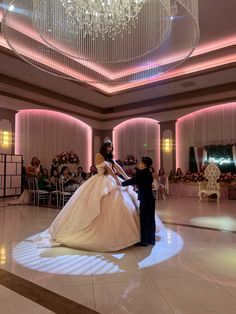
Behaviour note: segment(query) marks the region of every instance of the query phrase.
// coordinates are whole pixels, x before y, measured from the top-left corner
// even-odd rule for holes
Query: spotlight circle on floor
[[[156,234],[157,238],[156,246],[148,246],[147,248],[137,247],[134,246],[117,252],[107,253],[90,252],[77,250],[64,247],[56,247],[48,249],[42,248],[38,248],[36,244],[28,241],[23,241],[16,245],[13,251],[13,257],[15,261],[25,267],[36,271],[60,275],[81,275],[85,276],[93,274],[94,275],[112,274],[119,273],[128,272],[127,263],[131,263],[132,269],[144,269],[166,261],[179,253],[183,247],[183,240],[181,236],[174,231],[163,228]],[[135,255],[136,260],[133,259]]]

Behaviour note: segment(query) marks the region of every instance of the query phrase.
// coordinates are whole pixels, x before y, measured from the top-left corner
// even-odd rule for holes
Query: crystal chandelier
[[[88,83],[98,88],[102,85],[119,86],[123,84],[131,85],[135,82],[152,80],[182,64],[193,52],[199,41],[198,0],[4,0],[4,12],[2,26],[4,37],[10,48],[18,54],[22,59],[41,70],[64,78]]]
[[[76,33],[84,38],[87,36],[91,36],[96,39],[100,34],[104,40],[106,35],[114,40],[116,36],[124,31],[128,31],[131,32],[131,28],[134,27],[138,19],[138,15],[143,5],[145,0],[60,0],[67,13],[73,19],[77,22],[77,27],[73,28]]]

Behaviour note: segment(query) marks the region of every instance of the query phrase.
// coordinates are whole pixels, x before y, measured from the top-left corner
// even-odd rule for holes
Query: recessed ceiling
[[[37,99],[36,95],[42,94],[41,101],[47,103],[49,98],[53,99],[53,95],[57,94],[65,104],[69,99],[73,100],[70,105],[74,112],[83,113],[96,117],[100,116],[100,118],[118,117],[127,114],[139,114],[150,109],[146,103],[150,100],[153,104],[154,102],[158,108],[158,100],[176,95],[180,95],[198,89],[202,90],[235,82],[236,74],[236,21],[235,17],[236,7],[236,0],[230,0],[223,1],[219,0],[199,0],[199,19],[201,36],[199,44],[194,54],[187,62],[177,69],[155,80],[145,82],[145,84],[135,85],[128,89],[125,86],[114,89],[109,92],[104,92],[100,88],[92,87],[82,83],[58,78],[38,70],[24,62],[10,51],[2,38],[0,38],[0,55],[1,59],[0,68],[1,77],[13,79],[11,84],[9,79],[7,85],[1,84],[0,91],[5,92],[10,90],[10,85],[12,85],[11,92],[20,95],[20,89],[15,87],[14,79],[23,83],[27,83],[25,86],[29,93],[24,92],[24,96],[33,99]],[[38,87],[42,89],[36,93],[30,93],[29,90]],[[53,93],[45,97],[46,92]],[[59,104],[57,110],[61,110]],[[24,90],[23,85],[21,85],[21,89]],[[65,106],[65,110],[70,107]],[[139,103],[139,109],[137,109]]]

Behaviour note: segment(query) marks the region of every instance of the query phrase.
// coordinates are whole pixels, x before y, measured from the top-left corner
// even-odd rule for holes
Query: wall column
[[[13,110],[5,109],[0,108],[0,153],[7,154],[14,154],[15,152],[15,116],[17,112]]]
[[[165,169],[167,176],[172,168],[176,169],[176,137],[175,126],[176,120],[171,120],[173,121],[168,121],[160,122],[160,144],[161,166]]]

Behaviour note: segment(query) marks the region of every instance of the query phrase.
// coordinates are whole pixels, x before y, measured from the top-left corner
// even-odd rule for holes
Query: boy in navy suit
[[[141,239],[140,246],[147,246],[148,244],[155,245],[155,232],[156,228],[155,221],[155,199],[152,192],[152,186],[153,178],[152,174],[149,169],[152,165],[152,159],[149,157],[143,157],[139,165],[139,170],[136,175],[132,178],[123,182],[122,181],[122,186],[134,185],[138,185],[138,197],[140,201],[140,217]]]

